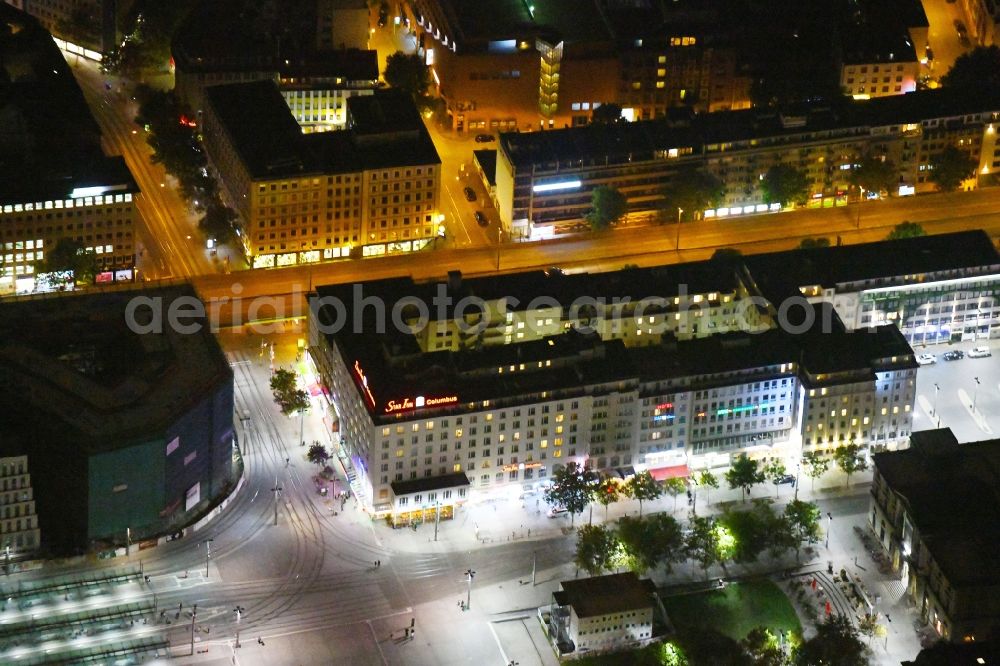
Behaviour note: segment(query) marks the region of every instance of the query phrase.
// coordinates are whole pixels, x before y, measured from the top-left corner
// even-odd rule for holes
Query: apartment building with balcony
[[[67,63],[50,36],[35,19],[6,5],[0,5],[0,19],[11,32],[0,48],[0,71],[3,79],[0,106],[0,168],[5,174],[0,186],[0,295],[48,288],[36,279],[37,264],[62,240],[71,240],[95,255],[101,282],[133,281],[135,264],[134,225],[136,213],[134,199],[140,192],[122,157],[104,155],[101,145],[101,134]]]
[[[274,81],[262,81],[207,88],[202,133],[210,161],[239,217],[242,243],[254,267],[280,266],[351,257],[405,253],[425,249],[433,243],[439,231],[440,159],[412,100],[394,90],[381,90],[369,96],[349,98],[347,105],[347,130],[303,134]]]
[[[967,643],[996,640],[1000,605],[1000,570],[996,563],[995,546],[1000,538],[1000,498],[997,481],[1000,476],[1000,439],[960,444],[948,428],[913,433],[909,450],[875,453],[869,525],[890,559],[893,570],[900,576],[923,621],[947,641]]]
[[[849,442],[877,449],[904,446],[910,433],[916,364],[911,348],[894,325],[847,332],[833,308],[798,297],[799,318],[788,319],[785,307],[762,298],[740,266],[717,261],[598,274],[522,273],[496,278],[464,279],[454,272],[447,282],[416,283],[405,278],[319,288],[311,300],[308,346],[331,397],[331,421],[338,421],[342,444],[361,485],[360,498],[378,514],[396,512],[393,484],[465,473],[472,493],[504,492],[509,485],[530,486],[545,482],[557,467],[570,461],[622,477],[644,468],[659,476],[687,476],[691,469],[726,467],[734,455],[795,460],[805,449],[826,453]],[[360,298],[385,304],[385,312],[358,305]]]
[[[968,152],[978,165],[976,177],[965,182],[966,188],[993,181],[993,174],[1000,166],[1000,151],[996,143],[996,128],[1000,113],[1000,96],[988,91],[974,94],[942,89],[854,102],[817,103],[783,111],[755,109],[707,114],[672,112],[661,119],[608,126],[579,127],[548,132],[502,134],[498,144],[496,186],[498,209],[502,223],[517,237],[544,238],[579,228],[590,209],[592,189],[604,185],[614,187],[627,196],[629,216],[673,221],[678,213],[664,198],[664,189],[681,169],[701,169],[715,175],[725,186],[722,203],[715,209],[696,212],[698,216],[722,217],[779,210],[780,204],[766,202],[760,181],[771,165],[791,165],[805,174],[810,184],[803,205],[817,206],[840,205],[859,197],[850,185],[850,173],[865,155],[885,156],[899,171],[893,194],[904,195],[934,190],[930,174],[935,157],[949,145]]]

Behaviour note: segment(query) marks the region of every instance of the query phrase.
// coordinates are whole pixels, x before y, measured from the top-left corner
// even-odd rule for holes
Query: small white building
[[[640,579],[633,573],[629,572],[560,582],[562,589],[553,593],[553,602],[549,615],[549,631],[561,654],[588,652],[604,652],[624,649],[642,644],[652,639],[654,608],[657,604],[654,585],[650,579]]]

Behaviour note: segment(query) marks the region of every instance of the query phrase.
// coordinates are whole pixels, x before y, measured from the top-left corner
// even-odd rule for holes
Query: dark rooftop
[[[348,102],[361,129],[303,134],[273,80],[207,87],[205,91],[207,101],[215,115],[229,134],[236,149],[252,177],[257,178],[295,177],[315,173],[339,173],[370,169],[440,163],[440,159],[412,101],[394,91],[376,91],[374,95],[353,96]]]
[[[774,303],[790,296],[801,295],[800,288],[817,285],[827,289],[846,284],[889,277],[897,279],[873,286],[923,281],[922,275],[945,273],[951,271],[1000,272],[1000,255],[987,234],[982,229],[890,241],[788,251],[746,256],[744,262],[762,294]]]
[[[423,352],[414,335],[379,324],[374,308],[362,309],[354,331],[339,330],[327,336],[354,371],[354,378],[374,419],[391,420],[414,409],[428,408],[465,410],[481,400],[529,401],[546,391],[593,392],[607,387],[679,377],[696,377],[706,385],[724,381],[721,374],[740,370],[771,376],[799,375],[810,386],[874,380],[874,373],[885,368],[916,367],[913,352],[899,330],[891,325],[847,333],[830,305],[817,304],[811,327],[802,332],[722,333],[700,339],[676,341],[669,337],[652,346],[626,347],[621,340],[602,341],[598,335],[572,329],[562,334],[514,344],[490,344],[488,337],[503,332],[486,324],[484,344],[457,351],[446,350]],[[664,299],[646,311],[674,308],[671,295],[717,293],[717,299],[739,287],[733,266],[712,260],[698,263],[602,273],[561,275],[532,272],[463,280],[456,274],[447,282],[414,282],[409,278],[396,278],[351,285],[319,286],[316,296],[353,304],[356,286],[366,298],[376,298],[392,309],[399,302],[423,302],[436,320],[455,318],[453,304],[474,297],[509,312],[526,309],[534,301],[573,313],[581,298],[637,302],[654,296]],[[321,322],[328,325],[336,315],[326,307],[319,312]],[[516,372],[504,372],[497,369],[524,365]]]
[[[376,50],[343,49],[339,50],[311,53],[287,59],[280,60],[277,67],[281,77],[321,77],[326,78],[339,77],[347,81],[376,81],[379,77],[378,58]]]
[[[443,490],[465,486],[469,486],[470,482],[466,474],[462,472],[458,472],[438,476],[402,481],[395,481],[390,484],[394,495],[398,496],[421,492]]]
[[[812,131],[859,129],[915,123],[927,118],[949,117],[989,111],[1000,111],[1000,90],[984,89],[973,91],[940,88],[862,101],[839,100],[835,103],[815,103],[797,108],[794,113],[805,123],[783,123],[781,114],[769,109],[753,109],[697,114],[688,123],[660,119],[610,125],[594,125],[541,132],[500,133],[499,146],[518,167],[533,164],[614,158],[639,160],[652,159],[655,151],[691,146],[697,156],[707,144],[805,134]]]
[[[655,607],[653,596],[656,587],[650,579],[639,579],[633,572],[627,572],[580,579],[560,581],[562,591],[555,593],[559,604],[572,606],[578,617],[595,617],[609,614]]]
[[[488,183],[492,187],[496,187],[496,176],[497,154],[497,150],[473,150],[474,159],[484,174]]]
[[[968,643],[951,643],[940,641],[931,647],[922,649],[913,661],[902,662],[902,666],[1000,666],[1000,644],[996,641],[987,641],[978,640]]]
[[[162,299],[165,311],[176,299],[196,297],[190,285],[141,290],[119,290],[72,295],[49,295],[0,301],[0,414],[4,415],[2,428],[33,430],[42,422],[68,441],[92,451],[103,451],[126,443],[170,422],[176,413],[187,409],[232,376],[228,363],[202,316],[200,332],[185,335],[164,324],[162,332],[134,333],[126,323],[126,306],[138,295]],[[136,322],[146,323],[147,307],[136,310]]]
[[[33,202],[54,199],[66,199],[74,188],[104,185],[124,185],[123,191],[134,192],[139,191],[121,157],[105,157],[102,151],[99,128],[92,117],[83,95],[66,61],[48,33],[30,16],[5,4],[0,4],[0,204]]]
[[[877,453],[872,456],[876,470],[892,490],[902,496],[924,543],[950,583],[958,588],[1000,584],[1000,563],[995,556],[996,544],[1000,542],[1000,439],[959,445],[949,430],[915,431],[911,436],[911,448],[901,451]]]

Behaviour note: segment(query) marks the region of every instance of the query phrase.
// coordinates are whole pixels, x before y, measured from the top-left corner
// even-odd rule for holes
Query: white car
[[[991,356],[991,351],[988,347],[982,346],[971,349],[967,354],[971,358],[982,358]]]
[[[916,356],[916,360],[919,365],[927,365],[936,363],[936,356],[932,354],[920,354]]]

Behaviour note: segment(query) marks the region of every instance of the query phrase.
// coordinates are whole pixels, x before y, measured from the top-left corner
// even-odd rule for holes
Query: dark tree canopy
[[[816,635],[802,644],[796,652],[794,662],[795,666],[867,666],[869,662],[866,648],[859,638],[850,620],[845,615],[831,614],[818,626]]]
[[[789,165],[781,164],[769,168],[761,182],[765,203],[779,203],[784,207],[790,203],[804,201],[808,193],[809,181],[805,173]]]
[[[956,190],[964,180],[974,175],[978,165],[977,161],[966,152],[950,144],[942,150],[939,154],[931,159],[931,167],[930,178],[937,186],[939,190],[947,192]]]
[[[621,116],[623,110],[620,104],[613,103],[603,103],[592,111],[591,124],[598,125],[609,125],[627,121]]]
[[[420,97],[425,94],[430,84],[430,76],[429,69],[420,55],[416,54],[406,54],[398,50],[387,58],[384,76],[386,83],[390,86],[407,92],[415,97]]]
[[[849,181],[855,187],[862,188],[866,191],[880,193],[885,192],[891,195],[894,189],[898,184],[898,174],[894,163],[890,160],[871,155],[863,158],[860,163],[850,174]]]
[[[942,87],[961,88],[971,90],[979,90],[1000,87],[1000,48],[996,45],[978,47],[959,56],[950,70],[940,80]]]
[[[605,186],[599,186],[592,191],[591,211],[587,214],[586,218],[592,229],[597,230],[605,229],[625,216],[627,212],[627,199],[622,193],[613,187]]]
[[[920,224],[908,221],[904,221],[894,227],[892,231],[887,235],[887,240],[895,240],[925,236],[926,232]]]
[[[663,193],[664,198],[663,205],[666,219],[676,219],[677,208],[683,211],[681,218],[685,220],[697,219],[704,210],[718,207],[722,200],[725,192],[724,184],[713,175],[699,169],[688,168],[678,172],[664,188]]]
[[[36,272],[50,272],[73,271],[75,281],[82,284],[88,284],[93,282],[99,270],[96,255],[93,251],[88,251],[81,243],[69,238],[60,238],[54,246],[44,252],[44,259],[36,268]]]

